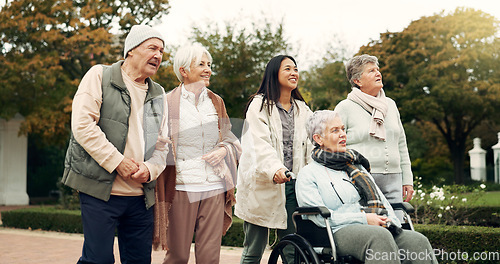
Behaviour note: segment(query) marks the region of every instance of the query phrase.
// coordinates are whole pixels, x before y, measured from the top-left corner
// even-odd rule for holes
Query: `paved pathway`
[[[0,228],[0,264],[25,264],[29,263],[46,264],[67,264],[76,263],[80,255],[83,242],[83,234],[72,234],[35,230],[35,231],[20,229]],[[239,263],[242,248],[236,247],[223,247],[221,250],[221,258],[220,263],[228,264]],[[158,264],[162,263],[165,251],[153,251],[152,260],[152,264]],[[115,239],[115,257],[116,263],[119,263],[118,247]],[[265,254],[261,263],[267,263],[267,261],[270,251],[266,250]],[[189,263],[195,263],[193,249],[192,247],[191,254]]]

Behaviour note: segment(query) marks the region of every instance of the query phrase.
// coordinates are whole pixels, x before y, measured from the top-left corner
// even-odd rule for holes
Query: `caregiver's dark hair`
[[[291,59],[295,65],[297,64],[294,58],[288,55],[279,55],[272,58],[268,63],[266,67],[265,71],[259,90],[255,94],[251,96],[249,101],[246,106],[244,115],[245,117],[249,106],[255,96],[259,94],[263,95],[263,100],[260,110],[261,112],[266,104],[266,108],[269,114],[271,113],[271,106],[279,102],[280,94],[280,88],[278,76],[279,71],[282,61],[287,58]],[[305,101],[297,88],[291,92],[291,97],[301,101]]]

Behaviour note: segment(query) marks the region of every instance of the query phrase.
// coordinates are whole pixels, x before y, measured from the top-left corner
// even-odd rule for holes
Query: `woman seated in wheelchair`
[[[331,213],[329,220],[336,246],[336,251],[339,256],[349,255],[366,263],[438,263],[428,240],[424,235],[414,231],[401,229],[401,224],[390,205],[374,182],[369,172],[369,162],[359,153],[354,150],[346,148],[346,132],[340,116],[335,111],[323,110],[314,113],[308,120],[307,129],[308,135],[315,147],[312,154],[313,161],[303,168],[297,177],[296,193],[299,206],[323,206],[329,209]],[[318,226],[325,227],[325,220],[319,215],[309,215],[308,218]]]

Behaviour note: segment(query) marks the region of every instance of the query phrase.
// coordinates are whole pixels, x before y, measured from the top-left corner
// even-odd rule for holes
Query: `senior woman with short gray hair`
[[[209,52],[198,43],[180,48],[174,58],[174,71],[182,84],[167,94],[169,135],[172,142],[167,160],[167,167],[159,178],[156,188],[155,225],[153,245],[167,250],[164,263],[188,263],[193,235],[195,234],[195,251],[196,263],[219,263],[221,239],[231,224],[232,216],[232,206],[235,202],[234,191],[237,161],[241,152],[240,143],[231,131],[231,124],[222,98],[207,88],[210,83],[212,58]]]
[[[346,128],[346,132],[349,139],[348,147],[356,150],[370,161],[372,176],[390,203],[400,203],[404,200],[409,202],[413,195],[413,175],[411,169],[411,164],[407,146],[405,133],[396,103],[385,95],[383,88],[382,76],[380,72],[378,59],[374,56],[363,54],[352,58],[346,64],[346,75],[352,86],[352,90],[345,100],[341,101],[334,109],[341,117]],[[397,212],[398,217],[402,219],[402,212]]]
[[[332,214],[328,219],[339,256],[349,255],[366,263],[421,263],[437,263],[433,250],[427,238],[418,232],[400,229],[400,223],[389,203],[374,182],[369,172],[369,162],[359,152],[347,148],[348,139],[345,132],[345,127],[340,117],[336,112],[329,110],[317,111],[310,117],[306,128],[309,138],[315,146],[312,155],[313,161],[299,171],[296,184],[296,194],[298,205],[302,207],[312,207],[325,206]],[[322,217],[318,215],[311,215],[307,218],[319,226],[325,228],[325,223]]]

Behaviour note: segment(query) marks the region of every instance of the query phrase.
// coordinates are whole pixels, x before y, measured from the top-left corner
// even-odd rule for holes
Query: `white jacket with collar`
[[[277,107],[273,104],[270,116],[265,106],[260,110],[263,98],[260,94],[253,99],[248,108],[241,138],[242,152],[238,169],[238,177],[236,197],[235,215],[248,222],[257,225],[270,228],[287,229],[287,216],[285,206],[285,184],[274,184],[273,178],[276,171],[282,168],[286,168],[284,165],[282,129],[281,121]],[[313,113],[303,101],[294,100],[294,123],[293,160],[293,172],[297,175],[300,169],[311,161],[312,144],[308,139],[305,127],[308,119]]]
[[[207,94],[207,89],[204,89],[200,95],[197,104],[194,93],[187,91],[183,86],[180,101],[180,118],[179,129],[176,158],[176,169],[177,171],[176,184],[210,184],[216,182],[222,182],[221,178],[215,174],[212,166],[202,159],[203,155],[208,153],[214,149],[217,145],[219,137],[218,116],[215,108],[211,100]]]

